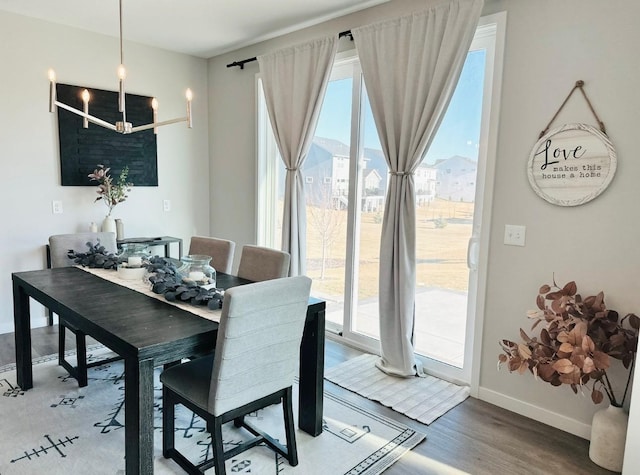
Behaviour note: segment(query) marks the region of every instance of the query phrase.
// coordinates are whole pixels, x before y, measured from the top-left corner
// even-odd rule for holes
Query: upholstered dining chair
[[[235,248],[235,242],[228,240],[212,237],[196,236],[192,236],[190,242],[189,255],[204,255],[212,257],[211,266],[219,272],[230,274],[232,267]]]
[[[216,475],[225,475],[225,460],[263,442],[286,459],[294,467],[298,462],[292,404],[292,387],[296,372],[311,283],[309,277],[297,276],[238,286],[226,291],[214,354],[170,367],[161,374],[160,379],[163,385],[163,454],[165,458],[171,458],[189,473],[202,473],[214,465]],[[211,432],[213,459],[196,466],[175,448],[175,407],[181,404],[205,420]],[[286,447],[244,419],[245,415],[270,405],[283,404]],[[224,453],[221,426],[231,421],[237,429],[244,428],[255,437]]]
[[[58,361],[59,365],[64,367],[69,373],[73,377],[77,380],[80,387],[88,385],[87,376],[87,368],[114,361],[120,358],[109,358],[87,364],[86,345],[86,334],[60,318],[59,325],[59,338]],[[75,264],[68,256],[69,249],[80,253],[88,251],[87,241],[95,244],[98,240],[108,253],[117,253],[116,234],[111,232],[100,232],[96,233],[86,232],[82,233],[53,235],[49,237],[49,246],[50,264],[52,268],[61,267],[67,267]],[[77,362],[75,367],[65,359],[65,351],[66,329],[70,330],[75,336],[76,344]]]
[[[237,275],[242,278],[256,282],[261,281],[286,277],[288,276],[290,263],[290,256],[287,252],[259,246],[249,245],[245,245],[242,249]]]

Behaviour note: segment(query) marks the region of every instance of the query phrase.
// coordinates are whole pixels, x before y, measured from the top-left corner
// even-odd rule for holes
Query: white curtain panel
[[[379,300],[381,354],[376,366],[386,373],[401,376],[419,375],[423,372],[414,355],[413,338],[415,318],[416,253],[415,246],[415,187],[413,174],[435,134],[454,91],[476,28],[483,4],[483,0],[449,0],[435,3],[427,9],[410,15],[351,30],[355,41],[362,67],[363,75],[377,129],[390,172],[381,236]]]
[[[337,48],[338,38],[334,36],[317,40],[283,49],[258,57],[268,114],[279,150],[287,170],[286,175],[282,238],[282,249],[291,255],[290,276],[306,274],[306,213],[303,177],[301,173],[301,167],[310,149],[331,71]]]

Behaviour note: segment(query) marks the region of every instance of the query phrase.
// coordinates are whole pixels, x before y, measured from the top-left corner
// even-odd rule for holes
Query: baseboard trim
[[[564,431],[588,440],[590,439],[591,425],[583,423],[574,419],[565,416],[522,401],[488,389],[481,386],[478,390],[478,399],[485,401],[500,407]]]

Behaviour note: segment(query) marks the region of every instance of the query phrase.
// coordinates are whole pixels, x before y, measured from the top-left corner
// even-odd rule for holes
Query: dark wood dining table
[[[34,299],[58,315],[60,319],[83,331],[122,357],[125,368],[125,453],[127,474],[153,474],[154,431],[153,422],[153,367],[174,363],[189,356],[212,350],[215,346],[218,324],[163,301],[109,281],[75,267],[69,267],[12,273],[14,312],[17,384],[25,391],[33,387],[30,322],[30,298]],[[315,437],[322,432],[325,310],[325,301],[310,297],[300,354],[298,424],[301,429]],[[224,289],[250,282],[234,276],[218,273],[217,286]]]

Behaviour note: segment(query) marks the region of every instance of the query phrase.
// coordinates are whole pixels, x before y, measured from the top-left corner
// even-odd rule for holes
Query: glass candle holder
[[[216,271],[210,264],[212,257],[204,255],[186,255],[181,258],[182,265],[179,270],[183,282],[189,284],[194,284],[200,286],[210,286],[215,287],[216,283]]]
[[[122,251],[119,256],[120,265],[125,265],[125,267],[136,268],[142,267],[143,264],[149,259],[148,244],[133,243],[121,244]]]

